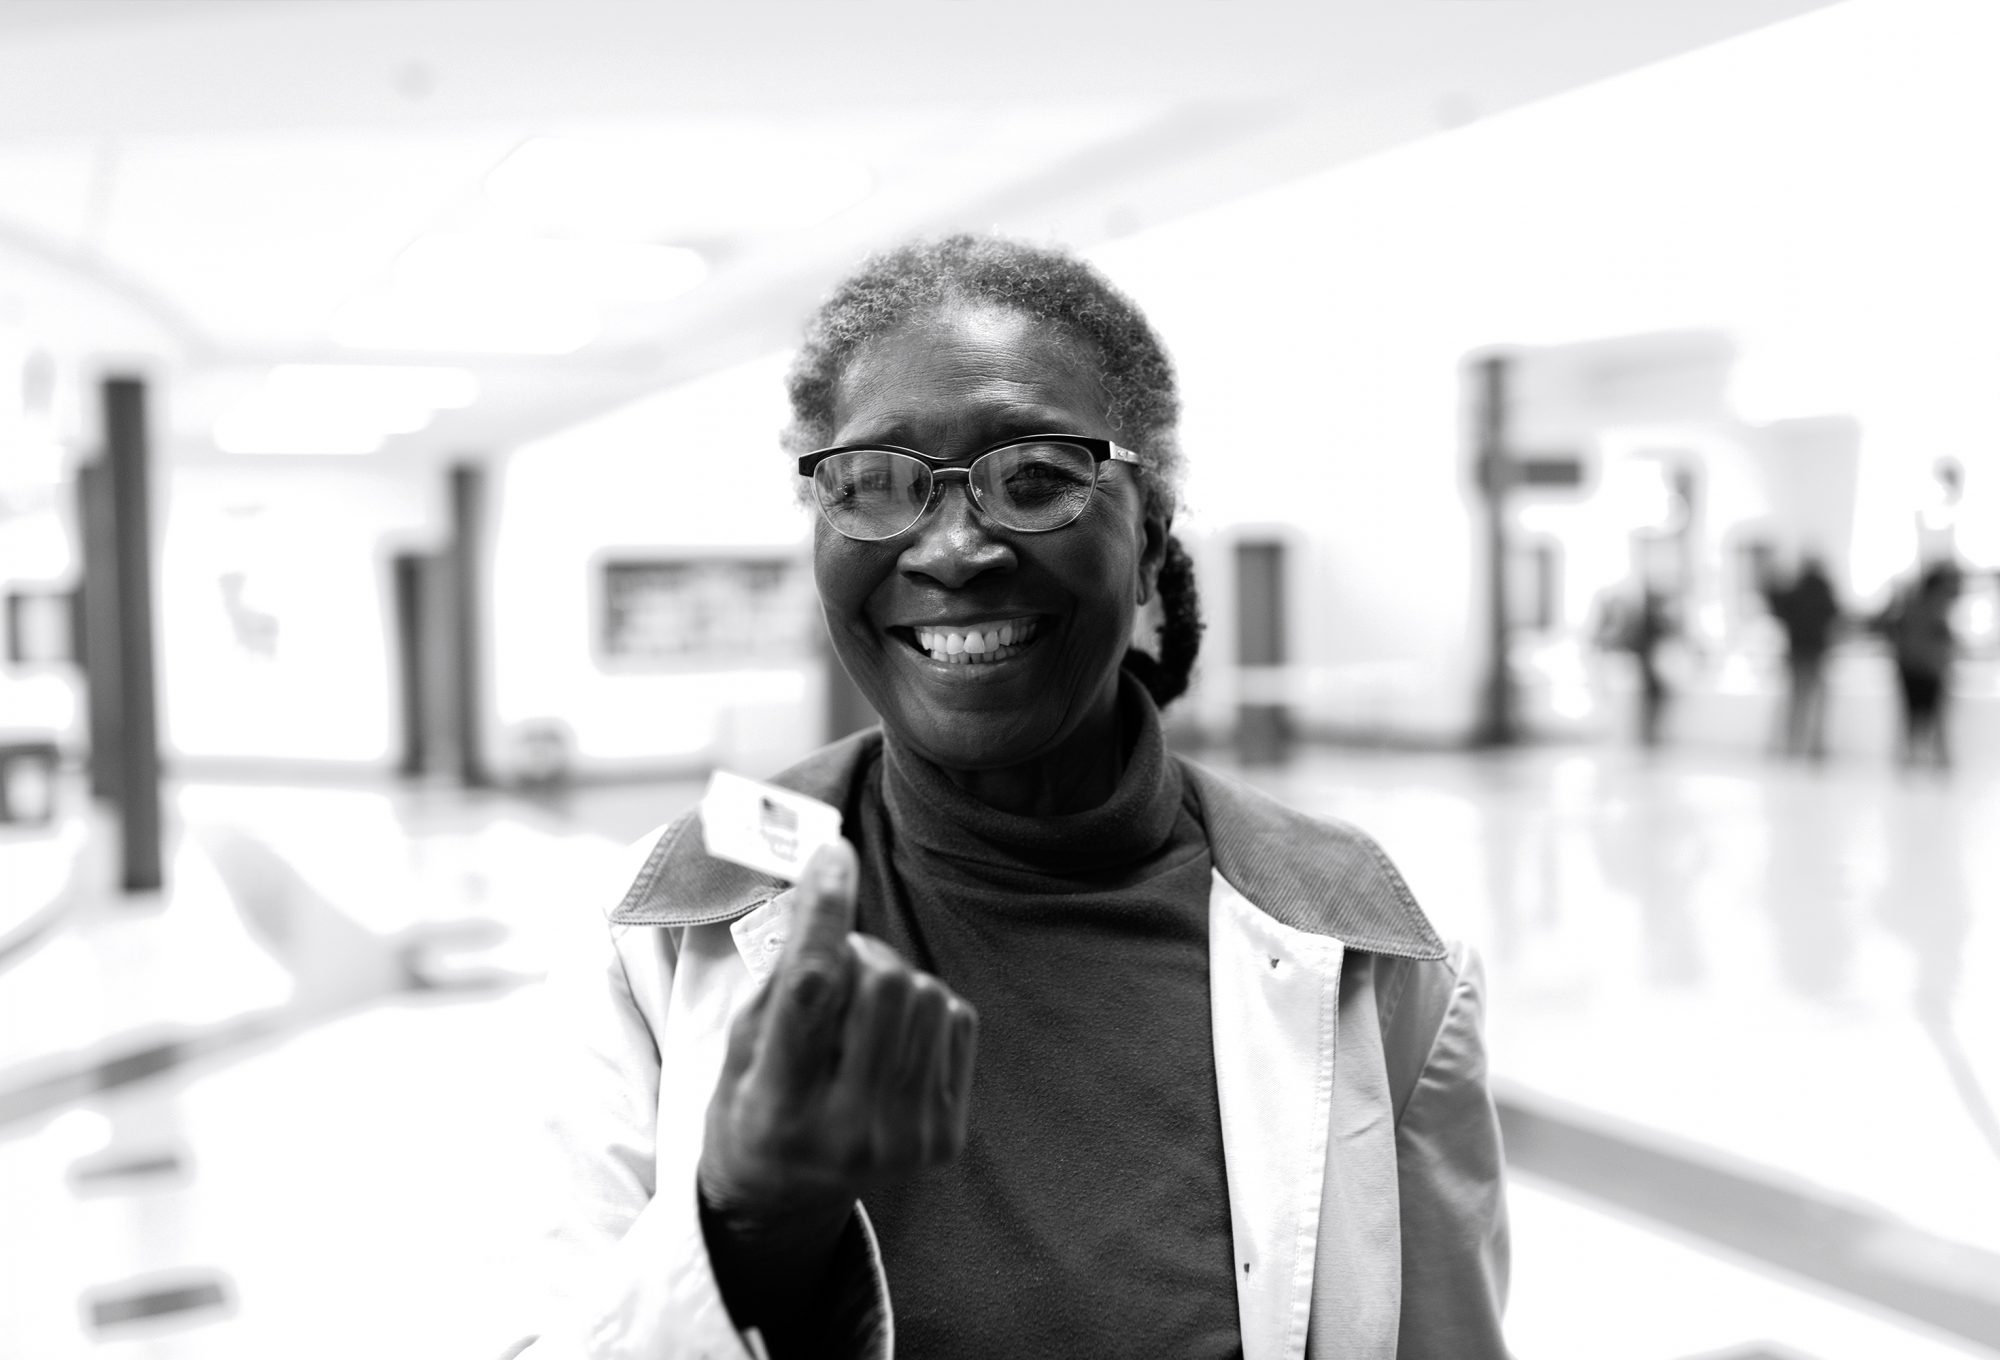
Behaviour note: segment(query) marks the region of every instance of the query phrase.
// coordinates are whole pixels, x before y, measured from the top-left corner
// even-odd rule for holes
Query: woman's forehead
[[[889,425],[908,430],[998,423],[1028,434],[1049,428],[1096,434],[1105,424],[1106,401],[1098,371],[1087,350],[1059,328],[1012,309],[990,306],[957,308],[863,342],[845,364],[834,394],[834,420],[844,439],[851,429],[867,426],[867,437],[886,437]]]

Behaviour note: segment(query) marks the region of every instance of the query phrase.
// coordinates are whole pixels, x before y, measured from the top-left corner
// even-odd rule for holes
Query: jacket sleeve
[[[1397,1116],[1403,1282],[1398,1355],[1403,1360],[1502,1360],[1507,1355],[1501,1322],[1507,1288],[1509,1249],[1500,1127],[1489,1089],[1482,1031],[1484,975],[1476,955],[1459,945],[1445,961],[1421,967],[1406,988],[1393,1029],[1415,1024],[1414,1034],[1430,1036],[1421,1068]]]
[[[552,971],[547,993],[549,1037],[545,1061],[549,1156],[540,1189],[550,1230],[538,1275],[532,1336],[508,1353],[536,1360],[761,1360],[761,1340],[734,1327],[707,1255],[692,1173],[680,1184],[658,1185],[657,1125],[662,1078],[660,1042],[647,1015],[664,1014],[680,958],[676,930],[611,926]],[[859,1357],[886,1354],[886,1293],[871,1233],[859,1214],[836,1258],[841,1297],[858,1302],[843,1318],[855,1343],[834,1353]],[[707,1102],[708,1090],[675,1096]],[[644,965],[628,968],[628,952]]]
[[[660,1077],[659,1051],[632,994],[621,953],[608,944],[593,967],[580,958],[557,969],[549,983],[548,1140],[544,1217],[552,1226],[541,1262],[539,1338],[524,1352],[535,1360],[628,1358],[751,1360],[754,1354],[732,1326],[707,1261],[692,1182],[660,1193],[655,1174],[655,1126]],[[661,938],[663,979],[670,988],[673,962],[664,931]]]

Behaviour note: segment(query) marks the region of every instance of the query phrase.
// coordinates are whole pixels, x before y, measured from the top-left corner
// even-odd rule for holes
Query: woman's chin
[[[957,711],[883,714],[885,725],[902,743],[933,764],[950,771],[970,773],[1008,769],[1031,763],[1054,748],[1058,732],[1035,730],[1047,724],[1038,715]]]
[[[1082,734],[1099,735],[1093,716],[1115,723],[1117,657],[1106,654],[1079,657],[1045,635],[1023,649],[1007,649],[997,658],[937,657],[909,645],[860,651],[850,669],[886,727],[905,746],[941,768],[968,773],[1007,770],[1065,758]]]

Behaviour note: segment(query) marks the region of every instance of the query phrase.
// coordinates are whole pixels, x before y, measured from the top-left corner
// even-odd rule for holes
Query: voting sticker
[[[711,855],[790,881],[797,881],[814,850],[840,836],[841,816],[836,808],[806,796],[724,771],[714,772],[700,807],[705,850]]]

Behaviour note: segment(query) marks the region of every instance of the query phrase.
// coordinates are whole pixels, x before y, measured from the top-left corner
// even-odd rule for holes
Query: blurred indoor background
[[[1192,478],[1184,520],[1211,622],[1196,688],[1168,716],[1178,746],[1382,838],[1441,927],[1484,949],[1516,1233],[1510,1338],[1521,1360],[1871,1360],[2000,1354],[2000,298],[2000,7],[1991,0],[1330,0],[1307,3],[635,4],[604,0],[0,0],[0,1357],[476,1356],[518,1295],[537,1225],[524,1178],[541,1111],[522,1070],[548,961],[612,901],[619,848],[690,806],[713,767],[765,775],[869,716],[825,653],[789,471],[777,448],[788,346],[822,292],[868,250],[920,232],[991,229],[1075,245],[1142,303],[1180,364]],[[1932,723],[1904,708],[1923,673],[1944,696]],[[1949,663],[1912,642],[1924,617],[1953,637]]]

